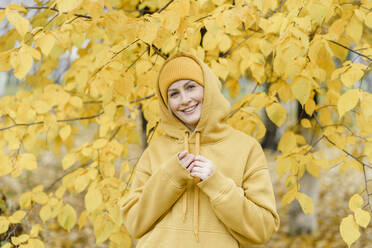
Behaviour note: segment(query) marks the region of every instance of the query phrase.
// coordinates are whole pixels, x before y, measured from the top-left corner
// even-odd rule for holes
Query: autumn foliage
[[[258,113],[263,108],[275,126],[284,127],[288,113],[282,103],[299,102],[309,118],[300,119],[298,124],[312,133],[315,138],[309,141],[293,127],[287,127],[279,142],[276,169],[288,190],[281,200],[283,206],[297,200],[305,213],[313,214],[314,208],[312,198],[299,191],[299,180],[306,171],[317,178],[321,171],[337,165],[342,172],[350,168],[364,174],[363,192],[355,192],[349,203],[349,214],[339,223],[341,236],[349,247],[360,237],[360,229],[368,227],[372,206],[368,170],[372,170],[372,95],[364,78],[370,70],[372,58],[372,1],[332,0],[257,0],[253,1],[201,0],[58,0],[31,6],[16,5],[0,6],[0,21],[5,20],[12,28],[0,38],[0,71],[12,71],[22,85],[15,95],[2,97],[0,101],[0,176],[20,177],[26,171],[38,172],[38,159],[42,150],[52,150],[56,156],[62,152],[60,179],[50,187],[39,185],[22,194],[19,199],[19,211],[0,215],[0,235],[7,233],[17,225],[23,223],[31,213],[38,213],[40,221],[18,236],[6,235],[1,247],[44,247],[40,232],[47,232],[47,223],[55,222],[67,231],[92,223],[97,245],[107,241],[110,247],[130,247],[131,240],[122,222],[120,207],[126,196],[133,174],[129,165],[128,146],[137,142],[140,130],[136,120],[141,110],[147,122],[146,132],[149,143],[153,136],[161,134],[157,101],[154,84],[160,67],[166,58],[178,51],[186,51],[196,55],[207,63],[221,80],[232,98],[239,96],[227,121],[230,125],[259,139],[264,137],[267,128]],[[49,75],[57,68],[61,54],[76,49],[78,56],[64,74],[62,84],[55,83]],[[247,77],[259,86],[266,85],[267,92],[254,91],[242,94],[239,82],[240,77]],[[93,141],[77,145],[75,141],[81,129],[90,125],[97,125]],[[321,140],[338,150],[338,155],[331,160],[313,147]],[[84,209],[78,211],[76,206],[66,201],[68,194],[84,197]],[[31,19],[25,16],[31,11],[35,12]]]

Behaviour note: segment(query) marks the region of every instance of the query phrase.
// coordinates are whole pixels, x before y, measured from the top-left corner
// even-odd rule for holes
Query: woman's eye
[[[194,85],[190,85],[186,88],[190,89],[196,87]]]
[[[170,97],[172,97],[178,94],[177,92],[174,92],[170,94]]]

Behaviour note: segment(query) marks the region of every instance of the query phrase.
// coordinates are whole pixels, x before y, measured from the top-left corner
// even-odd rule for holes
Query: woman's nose
[[[190,100],[190,99],[189,95],[184,92],[181,92],[181,103],[183,104],[187,104]]]

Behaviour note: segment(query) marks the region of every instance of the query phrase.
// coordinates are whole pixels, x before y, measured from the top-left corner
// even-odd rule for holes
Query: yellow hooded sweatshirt
[[[169,111],[160,94],[157,82],[157,93],[159,97],[161,117],[161,124],[166,135],[155,138],[143,153],[136,167],[136,172],[128,195],[122,207],[124,223],[131,236],[138,239],[137,248],[191,248],[195,247],[210,248],[231,248],[244,247],[248,245],[265,243],[279,227],[279,218],[276,210],[274,194],[265,156],[259,143],[253,138],[229,126],[224,120],[231,111],[231,106],[221,92],[221,83],[209,67],[197,58],[188,54],[178,54],[169,59],[179,56],[187,56],[195,60],[202,68],[204,76],[204,94],[201,117],[194,131],[190,131],[186,126]],[[186,149],[196,155],[200,154],[213,162],[216,168],[213,174],[204,181],[200,181],[190,175],[189,171],[182,166],[176,154]]]

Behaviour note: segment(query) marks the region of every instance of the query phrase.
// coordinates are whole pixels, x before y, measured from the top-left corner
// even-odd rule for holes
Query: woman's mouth
[[[198,105],[197,103],[196,105],[194,105],[183,110],[180,111],[183,113],[190,114],[194,113],[196,108]]]

